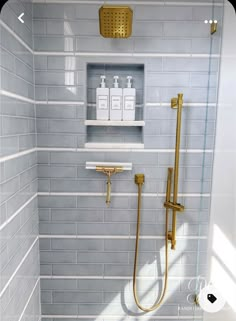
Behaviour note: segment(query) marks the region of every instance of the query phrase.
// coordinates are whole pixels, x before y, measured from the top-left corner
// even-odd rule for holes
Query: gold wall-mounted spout
[[[177,116],[176,133],[175,156],[174,172],[173,201],[171,201],[167,199],[164,204],[164,208],[172,210],[172,231],[168,231],[168,238],[171,242],[171,249],[175,250],[176,244],[176,220],[177,212],[183,212],[185,207],[177,202],[178,196],[178,191],[179,169],[179,162],[180,146],[181,124],[182,113],[183,101],[183,94],[179,93],[177,97],[171,99],[171,108],[173,108],[177,109]],[[168,169],[168,181],[170,178],[170,169]]]
[[[106,202],[107,206],[109,206],[111,201],[111,176],[114,174],[118,173],[123,172],[123,168],[121,167],[110,167],[96,166],[96,170],[97,172],[101,172],[107,175],[107,185]]]

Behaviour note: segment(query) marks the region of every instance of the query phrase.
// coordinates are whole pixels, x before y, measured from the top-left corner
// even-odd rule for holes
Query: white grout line
[[[40,105],[46,105],[44,104],[49,105],[77,105],[81,106],[85,105],[84,101],[35,101],[35,104]]]
[[[188,54],[164,53],[122,53],[116,52],[118,53],[102,52],[69,52],[47,51],[34,51],[34,54],[38,56],[38,55],[47,56],[70,56],[91,57],[141,57],[139,58],[144,57],[144,58],[151,57],[164,57],[183,58],[220,58],[220,54],[196,54],[192,53]]]
[[[42,55],[57,56],[75,56],[75,53],[71,52],[67,52],[51,51],[34,51],[34,55],[39,56],[37,55]]]
[[[37,193],[35,193],[32,197],[21,206],[14,214],[3,223],[0,227],[0,231],[6,227],[21,211],[29,204],[37,197]]]
[[[212,2],[209,1],[204,3],[200,2],[192,2],[190,3],[186,1],[176,2],[178,1],[167,1],[169,2],[163,1],[158,1],[160,2],[152,1],[140,1],[130,0],[129,3],[131,5],[146,5],[163,6],[163,5],[167,6],[171,6],[175,5],[180,6],[208,6],[212,7],[213,6]],[[90,5],[99,4],[104,4],[104,0],[89,0],[91,1],[85,0],[32,0],[33,3],[46,3],[44,4],[51,3],[59,3],[80,4],[86,4]],[[112,4],[121,4],[121,1],[115,1],[113,0]],[[214,3],[215,6],[223,6],[222,4],[218,3]]]
[[[183,107],[216,107],[217,105],[217,103],[209,103],[205,102],[207,103],[183,103]],[[170,105],[170,103],[153,103],[147,102],[145,105],[148,107],[169,107]]]
[[[209,193],[178,193],[178,196],[181,197],[211,197],[211,194]],[[158,193],[158,197],[164,197],[167,195],[164,193]]]
[[[41,147],[37,147],[37,151],[49,151],[53,152],[53,151],[58,152],[65,151],[72,152],[76,152],[79,150],[76,148],[57,148]]]
[[[141,149],[143,150],[137,149],[113,149],[103,148],[99,149],[95,148],[88,148],[90,149],[84,148],[51,148],[43,147],[39,147],[38,146],[37,151],[52,151],[50,152],[56,151],[54,152],[66,151],[71,152],[69,151],[78,152],[83,152],[87,153],[94,152],[132,152],[151,153],[155,152],[162,153],[174,153],[176,149]],[[183,153],[212,153],[215,151],[210,149],[203,150],[205,149],[181,149],[180,152]]]
[[[115,235],[117,236],[111,235],[55,235],[48,234],[44,235],[39,235],[39,239],[135,239],[136,237],[135,235],[131,236],[132,235],[123,236],[125,235]],[[197,236],[193,235],[195,236],[177,236],[177,240],[196,240],[203,239],[201,240],[207,239],[207,236]],[[165,236],[140,236],[140,239],[149,240],[161,240],[165,239]]]
[[[30,51],[31,54],[34,54],[34,52],[20,37],[6,24],[0,19],[0,25],[3,27],[14,37],[29,51]]]
[[[5,162],[9,160],[10,160],[26,155],[37,151],[37,148],[32,148],[34,149],[31,149],[20,152],[7,156],[0,157],[0,163]]]
[[[86,102],[82,101],[55,101],[41,100],[39,101],[28,98],[5,90],[0,90],[0,94],[9,97],[13,98],[27,102],[34,104],[41,105],[71,105],[84,106]],[[184,103],[183,107],[216,107],[218,103],[201,103],[195,102],[197,103]],[[144,104],[148,107],[167,107],[171,105],[168,103],[157,103],[159,102],[154,103],[148,102]],[[95,106],[95,104],[87,104],[87,106]]]
[[[29,254],[38,240],[39,240],[39,237],[36,237],[36,238],[32,244],[29,249],[26,253],[18,266],[6,284],[0,293],[0,299],[4,293],[15,276],[19,270]]]
[[[206,1],[205,3],[201,2],[189,2],[183,1],[177,2],[179,1],[174,1],[170,2],[172,1],[166,2],[165,0],[165,5],[175,5],[180,6],[184,5],[191,6],[208,6],[212,7],[217,6],[223,7],[225,5],[222,3],[216,3],[208,2]]]
[[[88,196],[101,197],[106,196],[106,192],[38,192],[38,196]],[[209,193],[179,193],[178,196],[181,197],[209,197],[212,195]],[[164,193],[142,193],[143,197],[163,197],[167,195]],[[137,193],[111,193],[111,196],[116,196],[135,197],[139,194]]]
[[[115,315],[99,316],[101,315],[41,315],[42,320],[43,318],[49,319],[53,318],[54,319],[94,319],[104,321],[104,319],[116,319],[120,318],[130,320],[137,320],[137,316]],[[142,319],[153,320],[169,320],[195,320],[197,319],[202,320],[202,316],[194,316],[194,319],[193,319],[193,315],[185,316],[187,315],[183,316],[181,314],[181,317],[177,315],[177,316],[150,316],[142,315],[141,317]]]
[[[127,280],[131,280],[134,278],[131,276],[88,276],[64,276],[53,276],[49,275],[47,276],[40,276],[40,279],[44,280],[45,279],[95,279],[110,280],[114,279]],[[196,276],[179,277],[169,276],[168,279],[177,280],[189,280],[196,279]],[[155,280],[162,279],[164,279],[164,275],[163,277],[159,276],[137,276],[138,279],[151,279],[155,278]]]
[[[90,196],[99,197],[106,196],[106,193],[104,192],[38,192],[38,195],[41,196]],[[139,194],[137,193],[111,193],[111,196],[131,196],[129,197],[135,196],[135,197]],[[156,197],[159,195],[156,193],[143,193],[142,195],[145,197]]]
[[[28,98],[24,96],[20,95],[4,90],[0,90],[0,94],[9,97],[13,98],[27,102],[34,104],[41,105],[73,105],[84,106],[86,102],[82,101],[60,101],[36,100]],[[218,103],[201,103],[195,102],[197,103],[184,103],[183,107],[211,107],[209,106],[216,107]],[[170,103],[157,103],[148,102],[144,104],[148,107],[157,107],[155,106],[162,107],[166,107],[170,106]],[[93,107],[96,104],[87,104],[87,106]],[[138,107],[142,107],[141,105]]]
[[[34,292],[38,285],[40,280],[40,277],[38,277],[38,278],[29,297],[23,310],[21,314],[19,319],[17,320],[20,321],[21,321],[23,317],[29,303],[34,293]]]

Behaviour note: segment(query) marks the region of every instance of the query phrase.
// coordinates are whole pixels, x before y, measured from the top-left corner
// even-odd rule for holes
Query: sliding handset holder
[[[179,164],[180,144],[181,126],[181,122],[183,102],[183,94],[178,94],[178,97],[172,98],[171,101],[171,108],[177,109],[177,114],[176,133],[175,156],[175,160],[174,169],[169,167],[168,172],[167,187],[166,196],[166,200],[163,206],[168,210],[172,210],[172,231],[168,231],[168,238],[171,242],[171,249],[175,250],[176,242],[176,216],[177,212],[183,212],[185,207],[177,202],[178,196],[178,191],[179,169]],[[171,184],[173,169],[174,171],[174,178],[173,197],[173,201],[171,201]]]

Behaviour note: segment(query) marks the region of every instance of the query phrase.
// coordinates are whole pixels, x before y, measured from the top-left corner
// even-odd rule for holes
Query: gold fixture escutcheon
[[[215,33],[217,30],[217,26],[218,26],[217,22],[212,22],[211,25],[211,35]]]

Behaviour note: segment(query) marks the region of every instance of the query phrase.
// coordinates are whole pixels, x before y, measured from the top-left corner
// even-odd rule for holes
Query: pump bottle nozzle
[[[114,88],[118,88],[119,87],[119,83],[118,82],[119,76],[115,76],[113,77],[114,79]]]
[[[105,88],[105,82],[106,76],[104,75],[102,75],[100,76],[101,80],[101,88]]]
[[[127,84],[127,88],[131,88],[132,86],[131,79],[132,81],[132,76],[127,76],[127,82],[128,80]]]

